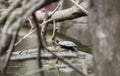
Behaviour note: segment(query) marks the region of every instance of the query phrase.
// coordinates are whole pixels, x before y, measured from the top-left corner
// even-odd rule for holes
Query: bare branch
[[[42,63],[41,58],[42,60],[41,56],[41,52],[43,48],[43,46],[41,36],[41,26],[40,28],[37,22],[37,20],[34,13],[33,12],[32,18],[33,16],[33,21],[34,21],[37,32],[36,32],[38,39],[38,61],[39,65],[38,65],[41,69],[42,67]]]
[[[31,32],[34,28],[34,25],[31,18],[29,16],[27,19],[29,23],[31,28],[30,30]]]
[[[71,2],[84,12],[87,14],[85,15],[88,15],[88,11],[81,6],[76,2],[74,0],[70,0]]]
[[[48,15],[48,10],[46,13],[45,11],[45,16],[43,20],[43,22],[51,18],[54,14],[60,7],[61,5],[61,0],[56,7],[50,15]],[[47,44],[46,39],[47,28],[49,24],[50,23],[47,23],[43,25],[42,28],[42,36],[43,38],[42,39],[44,40],[45,44]]]
[[[14,48],[14,44],[17,38],[19,30],[19,29],[18,27],[17,31],[12,34],[12,37],[11,44],[8,49],[7,52],[6,56],[4,55],[1,56],[3,60],[2,61],[1,63],[3,64],[0,64],[0,66],[2,66],[0,70],[1,73],[0,74],[4,74],[6,72],[6,68],[7,68],[10,57]],[[1,59],[0,58],[0,60],[1,60]]]
[[[52,40],[54,40],[55,39],[57,30],[55,20],[53,20],[53,29]]]

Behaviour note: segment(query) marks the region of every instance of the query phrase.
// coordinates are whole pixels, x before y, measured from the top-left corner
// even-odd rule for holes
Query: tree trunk
[[[92,42],[92,47],[94,59],[93,59],[95,66],[95,70],[96,76],[120,76],[120,3],[119,5],[120,1],[120,0],[90,0],[90,4],[89,17],[89,23],[91,36]]]

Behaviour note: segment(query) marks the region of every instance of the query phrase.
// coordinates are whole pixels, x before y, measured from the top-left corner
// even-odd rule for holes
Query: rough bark
[[[89,22],[90,30],[92,41],[92,48],[94,57],[93,61],[94,59],[95,66],[96,76],[120,76],[120,46],[119,48],[120,42],[120,25],[119,27],[120,21],[120,4],[119,6],[120,0],[91,0],[90,3],[89,18]]]

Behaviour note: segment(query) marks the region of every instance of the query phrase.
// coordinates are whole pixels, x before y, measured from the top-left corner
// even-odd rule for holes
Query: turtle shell
[[[76,47],[77,46],[74,42],[70,41],[60,41],[58,44],[61,46],[72,47]]]

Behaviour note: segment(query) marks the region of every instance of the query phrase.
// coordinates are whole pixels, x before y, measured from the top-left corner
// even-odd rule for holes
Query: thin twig
[[[34,21],[37,32],[36,32],[38,39],[38,59],[40,69],[42,66],[41,58],[42,59],[41,55],[41,51],[43,47],[41,36],[41,26],[40,28],[37,22],[37,20],[34,13],[32,16],[33,17],[33,21]]]
[[[39,27],[39,23],[38,25],[36,17],[35,15],[35,11],[32,15],[34,23],[35,23],[35,25],[37,32],[36,32],[38,39],[38,57],[37,55],[38,61],[38,67],[41,68],[43,67],[42,61],[41,52],[43,48],[43,46],[41,36],[41,27]],[[41,72],[40,72],[42,76],[44,76],[44,74],[42,70]]]
[[[74,0],[70,0],[71,2],[79,8],[84,12],[87,14],[85,15],[88,15],[88,11],[81,6],[76,2]]]
[[[30,27],[30,31],[33,30],[34,26],[33,22],[32,21],[29,16],[27,19],[29,23],[31,28]]]
[[[49,16],[50,17],[60,8],[61,4],[61,2],[59,2],[57,6]]]
[[[58,4],[58,5],[52,13],[51,15],[53,15],[57,10],[61,10],[63,5],[63,0],[61,0]],[[54,39],[57,31],[56,27],[55,18],[53,21],[53,30],[52,41]]]
[[[43,25],[42,28],[42,32],[41,30],[42,36],[42,40],[46,43],[47,43],[46,40],[47,26],[48,28],[49,23],[47,23]],[[49,17],[48,12],[45,12],[45,16],[43,22],[44,22],[49,19]]]
[[[53,29],[52,40],[54,40],[56,36],[56,32],[57,32],[55,20],[53,20]]]

